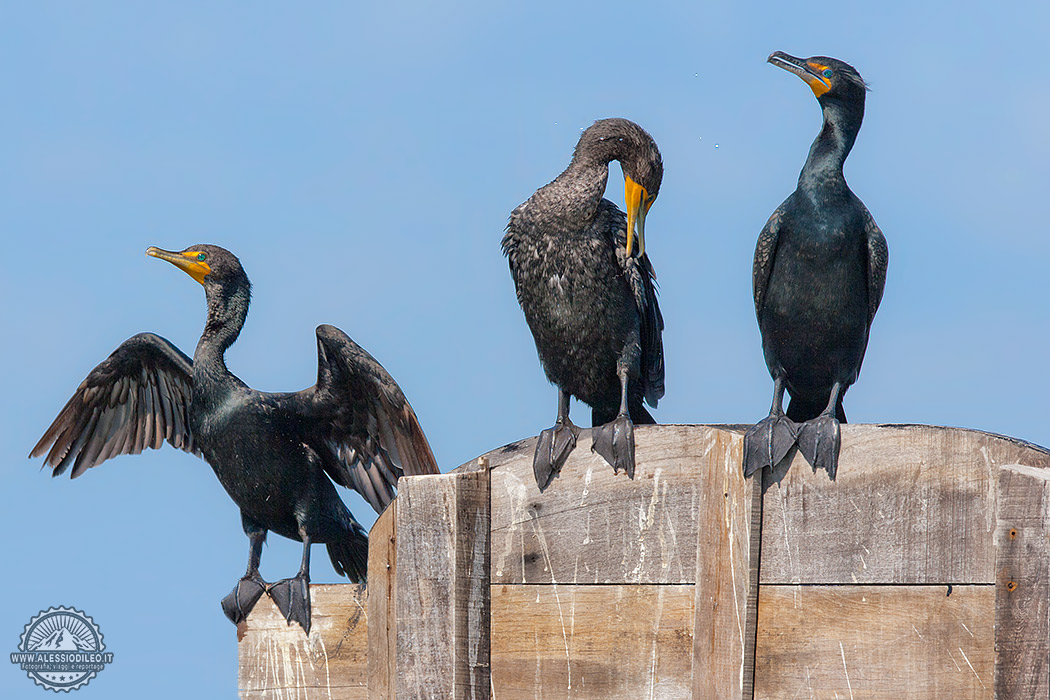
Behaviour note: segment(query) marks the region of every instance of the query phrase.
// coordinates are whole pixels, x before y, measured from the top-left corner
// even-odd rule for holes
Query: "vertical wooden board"
[[[487,469],[472,472],[401,478],[396,502],[397,564],[395,580],[397,649],[396,695],[400,698],[488,698],[490,690],[489,657],[489,473]]]
[[[492,585],[492,666],[493,700],[599,700],[622,699],[685,700],[691,697],[691,670],[694,587],[687,585]]]
[[[546,491],[540,494],[531,469],[535,440],[520,442],[488,455],[492,460],[492,579],[494,583],[694,583],[696,572],[697,523],[700,519],[700,504],[709,485],[699,476],[710,461],[721,465],[727,453],[739,452],[740,432],[704,426],[636,426],[636,472],[633,480],[613,470],[598,454],[592,452],[590,431],[583,431],[574,451]]]
[[[1050,470],[1038,469],[1023,465],[1003,465],[999,475],[998,526],[996,533],[997,554],[996,565],[997,573],[995,609],[996,699],[1050,698],[1050,554]]]
[[[764,499],[761,583],[915,583],[991,583],[995,580],[993,534],[995,527],[994,498],[998,468],[1003,464],[1019,463],[1035,467],[1050,466],[1050,452],[1025,443],[976,431],[921,426],[886,426],[844,425],[838,479],[832,483],[823,470],[815,473],[798,453],[781,482],[770,487]]]
[[[245,700],[276,700],[292,697],[308,697],[323,700],[366,700],[367,692],[368,624],[366,588],[362,585],[340,584],[310,585],[312,608],[311,635],[306,635],[298,624],[289,625],[267,595],[261,598],[246,621],[239,627],[239,696]]]
[[[826,698],[851,698],[855,700],[990,700],[993,696],[993,640],[994,588],[990,586],[954,586],[949,597],[945,586],[761,586],[759,593],[759,619],[755,679],[755,700],[776,700]]]
[[[396,569],[396,513],[397,499],[376,520],[369,534],[368,573],[368,615],[369,619],[367,673],[370,700],[391,700],[395,697],[396,667],[396,628],[394,588]]]
[[[761,479],[744,480],[741,472],[742,442],[735,441],[730,449],[723,452],[721,460],[708,460],[702,465],[706,468],[698,476],[707,487],[702,493],[698,531],[692,697],[696,699],[750,700],[752,692],[761,518]]]

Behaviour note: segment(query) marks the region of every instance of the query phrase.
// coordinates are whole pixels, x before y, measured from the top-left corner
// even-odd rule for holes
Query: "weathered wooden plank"
[[[396,610],[394,592],[396,568],[396,500],[378,517],[369,534],[368,575],[368,617],[370,621],[367,640],[368,646],[367,675],[370,700],[391,700],[395,697],[396,669]]]
[[[547,700],[606,700],[614,698],[652,698],[656,700],[684,700],[692,698],[691,685],[693,610],[694,591],[690,585],[492,585],[492,678],[495,700],[542,699]]]
[[[239,649],[239,696],[245,700],[276,700],[292,697],[308,697],[323,700],[364,700],[367,696],[367,641],[368,633],[367,594],[364,586],[343,584],[310,585],[312,604],[312,626],[308,638],[298,624],[289,625],[267,595],[261,598],[249,617],[241,626]]]
[[[727,453],[739,451],[740,433],[709,426],[636,426],[636,472],[633,480],[615,472],[599,455],[590,451],[590,431],[583,431],[571,456],[545,492],[539,493],[532,471],[534,440],[523,441],[487,455],[492,465],[492,582],[497,583],[693,583],[696,575],[696,545],[701,502],[709,485],[698,477],[708,462],[722,464]]]
[[[395,577],[397,657],[396,694],[397,698],[488,699],[491,687],[489,657],[489,470],[483,469],[472,472],[401,478],[396,502],[396,573]]]
[[[1050,466],[1050,453],[1025,443],[974,431],[923,426],[883,426],[847,425],[842,427],[842,446],[837,481],[831,482],[824,471],[815,473],[798,453],[784,479],[767,490],[764,505],[761,583],[992,583],[994,579],[995,494],[998,466],[1017,463],[1036,467]]]
[[[692,685],[693,699],[751,700],[752,690],[757,610],[758,572],[761,518],[761,480],[745,480],[741,472],[742,440],[729,443],[721,459],[707,459],[701,465],[702,471],[695,476],[708,486],[702,490],[698,534]]]
[[[759,630],[756,656],[755,699],[778,700],[809,698],[844,698],[878,700],[990,700],[993,696],[993,644],[994,588],[990,586],[954,586],[949,596],[947,586],[759,586]]]
[[[995,668],[996,698],[1050,698],[1050,545],[1050,470],[1020,465],[1004,465],[999,474],[998,525],[995,535],[997,550],[996,568],[995,637],[996,663]]]

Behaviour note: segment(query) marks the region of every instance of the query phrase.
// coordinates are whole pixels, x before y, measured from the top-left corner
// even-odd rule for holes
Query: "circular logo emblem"
[[[53,607],[39,613],[26,626],[21,638],[18,651],[11,654],[12,663],[18,664],[35,683],[56,692],[75,690],[86,684],[113,659],[113,654],[105,651],[102,634],[92,619],[81,611],[64,607]]]

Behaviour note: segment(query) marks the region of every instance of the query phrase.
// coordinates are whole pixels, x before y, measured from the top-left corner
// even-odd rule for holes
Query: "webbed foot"
[[[749,477],[766,466],[775,467],[797,442],[799,426],[784,415],[771,414],[747,430],[744,437],[744,477]]]
[[[830,479],[834,480],[836,476],[841,437],[839,420],[826,412],[817,417],[804,423],[799,427],[798,440],[799,448],[803,455],[815,470],[821,468],[827,470]]]
[[[629,478],[633,479],[635,470],[635,445],[633,431],[633,424],[627,414],[620,414],[612,421],[593,429],[593,438],[592,451],[598,452],[614,469],[614,473],[618,473],[620,469],[624,470]]]
[[[571,451],[575,448],[580,430],[570,421],[560,421],[554,426],[541,432],[536,448],[533,464],[534,473],[538,487],[542,491],[548,486],[556,471],[560,470]]]
[[[298,622],[308,635],[311,623],[311,611],[309,591],[309,577],[301,573],[293,578],[283,579],[270,585],[267,591],[276,604],[288,623]]]
[[[256,573],[242,577],[231,592],[221,600],[221,605],[225,616],[235,624],[238,624],[246,619],[256,603],[266,590],[267,583]]]

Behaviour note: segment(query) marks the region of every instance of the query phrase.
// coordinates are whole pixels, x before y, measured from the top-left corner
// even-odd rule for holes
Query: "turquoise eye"
[[[197,260],[202,262],[206,260],[207,256],[205,253],[202,252],[197,255]]]
[[[823,76],[827,78],[831,78],[833,75],[833,70],[829,68],[823,70]]]

